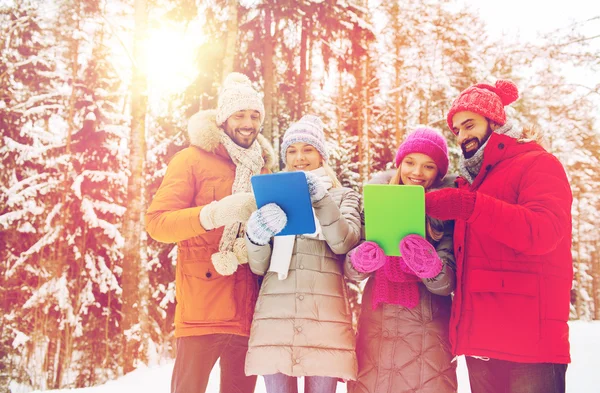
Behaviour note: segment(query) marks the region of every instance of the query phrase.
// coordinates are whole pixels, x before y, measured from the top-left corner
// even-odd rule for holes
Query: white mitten
[[[252,213],[257,209],[255,199],[253,193],[247,192],[235,193],[225,197],[218,201],[214,201],[202,208],[199,219],[202,226],[207,230],[229,225],[238,222],[246,222]]]
[[[327,194],[327,190],[323,184],[316,175],[310,172],[306,172],[307,182],[311,200],[312,204],[313,203],[317,202],[323,199]]]
[[[283,210],[275,203],[269,203],[256,211],[252,214],[246,225],[246,233],[248,237],[254,244],[261,245],[266,245],[274,235],[278,234],[287,225],[287,216]]]

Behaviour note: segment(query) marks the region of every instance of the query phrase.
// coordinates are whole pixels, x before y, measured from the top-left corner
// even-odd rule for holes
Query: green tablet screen
[[[425,211],[424,188],[420,186],[402,185],[388,185],[375,184],[363,186],[365,224],[366,240],[376,242],[388,256],[400,256],[399,243],[402,238],[409,234],[417,234],[425,237]]]

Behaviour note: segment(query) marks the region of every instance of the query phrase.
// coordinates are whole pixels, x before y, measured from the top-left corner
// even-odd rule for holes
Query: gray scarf
[[[484,150],[488,143],[490,138],[488,138],[471,158],[465,159],[464,156],[460,158],[459,169],[460,175],[464,178],[471,184],[479,173],[480,172],[483,161]],[[512,138],[517,139],[522,136],[522,129],[513,126],[512,123],[507,122],[507,123],[494,131],[495,134],[506,135]]]

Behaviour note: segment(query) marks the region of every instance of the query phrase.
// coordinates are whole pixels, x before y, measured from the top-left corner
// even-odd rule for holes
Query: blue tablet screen
[[[291,235],[310,234],[316,231],[313,212],[305,173],[301,171],[296,172],[282,172],[274,174],[256,175],[251,178],[252,185],[258,208],[270,203],[275,203],[280,206],[287,216],[287,226],[277,235]]]

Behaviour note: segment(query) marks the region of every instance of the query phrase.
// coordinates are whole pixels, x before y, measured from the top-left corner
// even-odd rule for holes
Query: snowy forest
[[[449,142],[454,168],[461,153],[445,123],[445,114],[458,93],[473,83],[510,79],[518,85],[522,97],[507,113],[523,126],[533,126],[545,134],[546,148],[559,158],[567,170],[573,193],[573,256],[575,277],[572,293],[571,319],[600,320],[600,77],[600,14],[557,28],[531,44],[514,37],[490,38],[480,17],[459,1],[447,0],[0,0],[0,391],[7,391],[11,381],[36,389],[92,386],[128,373],[140,365],[174,357],[173,321],[175,306],[175,245],[155,242],[145,234],[143,215],[162,179],[169,159],[187,145],[186,120],[199,109],[215,108],[220,83],[231,70],[246,73],[264,96],[266,115],[262,133],[273,142],[276,152],[287,125],[309,112],[323,117],[333,152],[331,163],[345,185],[358,189],[373,173],[390,167],[395,151],[406,133],[421,123],[442,129]]]

